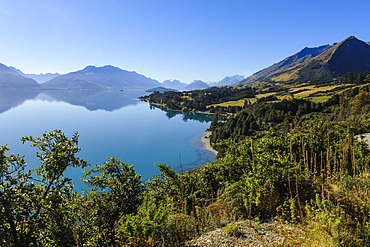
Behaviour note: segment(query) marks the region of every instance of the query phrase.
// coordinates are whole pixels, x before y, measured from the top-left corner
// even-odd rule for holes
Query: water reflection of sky
[[[0,132],[0,146],[8,143],[12,152],[25,155],[30,167],[35,168],[39,164],[34,155],[37,150],[28,144],[22,145],[19,140],[23,136],[28,135],[39,136],[40,132],[60,129],[70,136],[77,130],[80,135],[80,157],[87,160],[91,164],[107,162],[107,157],[113,156],[134,165],[136,171],[146,179],[153,175],[158,174],[158,170],[154,163],[165,163],[170,165],[178,172],[181,161],[185,170],[200,166],[206,162],[214,160],[214,155],[208,151],[202,149],[199,139],[210,124],[205,115],[200,115],[202,122],[196,121],[196,115],[192,113],[187,116],[178,112],[170,113],[170,119],[167,112],[151,106],[145,102],[140,101],[136,98],[146,93],[141,91],[125,92],[118,91],[111,94],[104,92],[99,93],[63,92],[50,93],[46,92],[34,94],[26,93],[23,103],[19,95],[6,104],[2,104],[4,110],[0,115],[0,121],[2,125]],[[76,179],[82,174],[71,170],[68,174]],[[0,94],[0,102],[5,103],[7,98]]]

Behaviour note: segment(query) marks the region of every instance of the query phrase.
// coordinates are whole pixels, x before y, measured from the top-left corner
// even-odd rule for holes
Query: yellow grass
[[[245,100],[249,100],[252,103],[256,102],[259,98],[267,97],[272,95],[276,95],[279,100],[287,99],[291,99],[291,93],[296,98],[300,99],[302,98],[309,99],[316,103],[322,103],[328,100],[333,94],[328,95],[326,92],[344,86],[349,86],[352,84],[344,84],[329,86],[325,86],[307,85],[307,83],[303,83],[295,87],[291,88],[284,92],[276,92],[262,93],[254,96],[256,98],[245,98],[240,100],[224,102],[219,104],[213,104],[206,107],[215,106],[213,107],[220,106],[224,107],[233,106],[243,106]],[[322,91],[322,95],[310,96],[313,94],[315,94]],[[338,93],[345,90],[344,88],[343,90],[334,93]],[[268,90],[267,88],[261,91]],[[298,92],[302,90],[306,91]]]
[[[308,97],[311,95],[315,93],[322,92],[324,93],[328,91],[333,90],[339,87],[346,86],[349,84],[340,84],[342,85],[326,86],[318,87],[314,85],[309,85],[305,86],[297,87],[290,89],[289,92],[294,94],[294,97],[297,98],[310,98],[315,99],[313,98],[321,97],[319,100],[319,102],[324,102],[321,100],[323,100],[322,96]],[[283,96],[280,98],[286,98],[290,96],[286,95],[285,97]],[[329,96],[325,96],[327,97],[326,100],[330,97]],[[306,90],[304,91],[300,92],[297,91],[302,91],[300,90]],[[296,92],[297,92],[299,93],[293,93]]]
[[[291,80],[298,79],[299,75],[298,77],[297,71],[294,71],[290,73],[284,73],[278,76],[272,78],[273,81],[278,81],[276,82],[283,81],[287,81]]]
[[[332,97],[332,95],[328,96],[316,96],[306,98],[316,103],[323,103],[327,101],[328,99]]]
[[[211,106],[215,106],[213,107],[220,106],[224,107],[233,106],[244,106],[244,101],[247,100],[248,100],[252,103],[256,102],[258,100],[255,98],[245,98],[240,100],[234,101],[230,101],[217,104],[209,105],[206,107],[209,108]]]
[[[271,93],[259,94],[258,94],[254,96],[258,99],[269,96],[276,94],[276,92],[269,92]]]

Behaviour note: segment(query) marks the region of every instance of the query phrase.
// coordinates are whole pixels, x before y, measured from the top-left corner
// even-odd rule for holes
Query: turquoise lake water
[[[211,152],[204,150],[199,138],[204,135],[212,119],[212,115],[191,113],[182,114],[174,111],[166,111],[137,99],[138,96],[147,95],[145,91],[130,90],[126,91],[90,91],[50,90],[36,91],[31,90],[23,92],[7,91],[0,91],[0,145],[8,144],[11,153],[24,155],[30,169],[38,167],[39,163],[35,156],[36,148],[30,147],[29,143],[21,144],[20,139],[24,135],[40,136],[40,132],[60,129],[70,137],[76,131],[80,133],[79,144],[81,151],[78,156],[86,160],[91,164],[101,164],[113,156],[133,165],[137,173],[143,176],[144,180],[159,173],[154,163],[165,163],[173,167],[175,171],[180,172],[180,162],[184,171],[200,166],[215,159],[215,155]],[[66,176],[72,178],[78,188],[84,185],[78,179],[83,173],[78,170],[68,170]]]

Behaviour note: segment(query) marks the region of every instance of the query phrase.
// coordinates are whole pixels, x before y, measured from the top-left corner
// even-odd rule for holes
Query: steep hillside
[[[332,79],[342,75],[348,72],[353,72],[357,73],[370,71],[370,46],[364,42],[359,40],[355,36],[350,36],[323,53],[312,59],[289,70],[284,71],[277,75],[270,76],[268,79],[275,81],[299,80],[304,81],[322,79]]]
[[[273,81],[277,82],[296,81],[304,81],[313,80],[332,79],[342,75],[348,72],[353,72],[357,73],[370,71],[370,49],[369,42],[365,43],[352,35],[339,43],[332,45],[326,45],[314,48],[305,48],[296,54],[289,57],[271,66],[256,73],[239,83],[240,85],[244,84],[248,84],[259,81]]]
[[[370,46],[364,42],[359,40],[353,36],[350,36],[327,51],[309,61],[300,68],[298,74],[300,79],[307,80],[311,78],[326,79],[334,78],[344,74],[348,72],[353,72],[358,73],[363,72],[370,71]]]
[[[254,82],[259,81],[285,71],[305,62],[318,55],[331,48],[334,45],[325,45],[317,47],[311,48],[306,47],[299,52],[293,55],[288,57],[283,60],[256,73],[242,81],[238,84],[249,84]]]

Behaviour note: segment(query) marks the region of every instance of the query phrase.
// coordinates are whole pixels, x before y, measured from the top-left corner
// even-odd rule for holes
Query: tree
[[[92,235],[97,236],[95,244],[102,246],[113,244],[116,240],[116,232],[119,220],[125,215],[136,213],[138,207],[142,201],[142,195],[144,187],[141,181],[141,176],[137,174],[132,166],[112,157],[102,165],[94,165],[95,168],[89,171],[85,171],[84,178],[84,182],[92,186],[92,191],[87,196],[82,204],[83,211],[88,214],[81,218],[84,221],[79,223],[85,227],[82,231],[88,228],[93,228],[97,230]],[[91,239],[93,236],[86,236]]]
[[[25,246],[30,237],[25,227],[22,227],[22,222],[27,222],[31,214],[32,207],[27,206],[27,201],[31,202],[29,195],[28,190],[32,189],[28,180],[31,173],[25,173],[24,171],[26,164],[22,157],[12,154],[9,156],[5,155],[10,149],[3,145],[0,149],[0,230],[0,244],[3,246]]]
[[[363,112],[365,109],[366,111],[365,107],[369,105],[370,101],[370,96],[368,92],[364,91],[360,91],[352,100],[350,103],[351,108],[354,114],[358,114]]]
[[[73,235],[75,224],[72,210],[74,199],[73,185],[70,179],[63,176],[65,170],[69,167],[83,167],[87,166],[87,162],[75,156],[80,150],[78,147],[78,133],[75,133],[70,140],[61,130],[55,130],[51,132],[44,132],[41,137],[26,136],[21,139],[23,143],[30,141],[32,146],[36,146],[40,150],[36,154],[41,163],[40,167],[32,171],[24,172],[26,165],[22,157],[14,155],[6,156],[4,153],[10,149],[3,147],[0,150],[1,176],[0,187],[1,191],[0,204],[1,209],[0,224],[3,230],[0,233],[3,239],[2,246],[73,246],[75,242]]]

